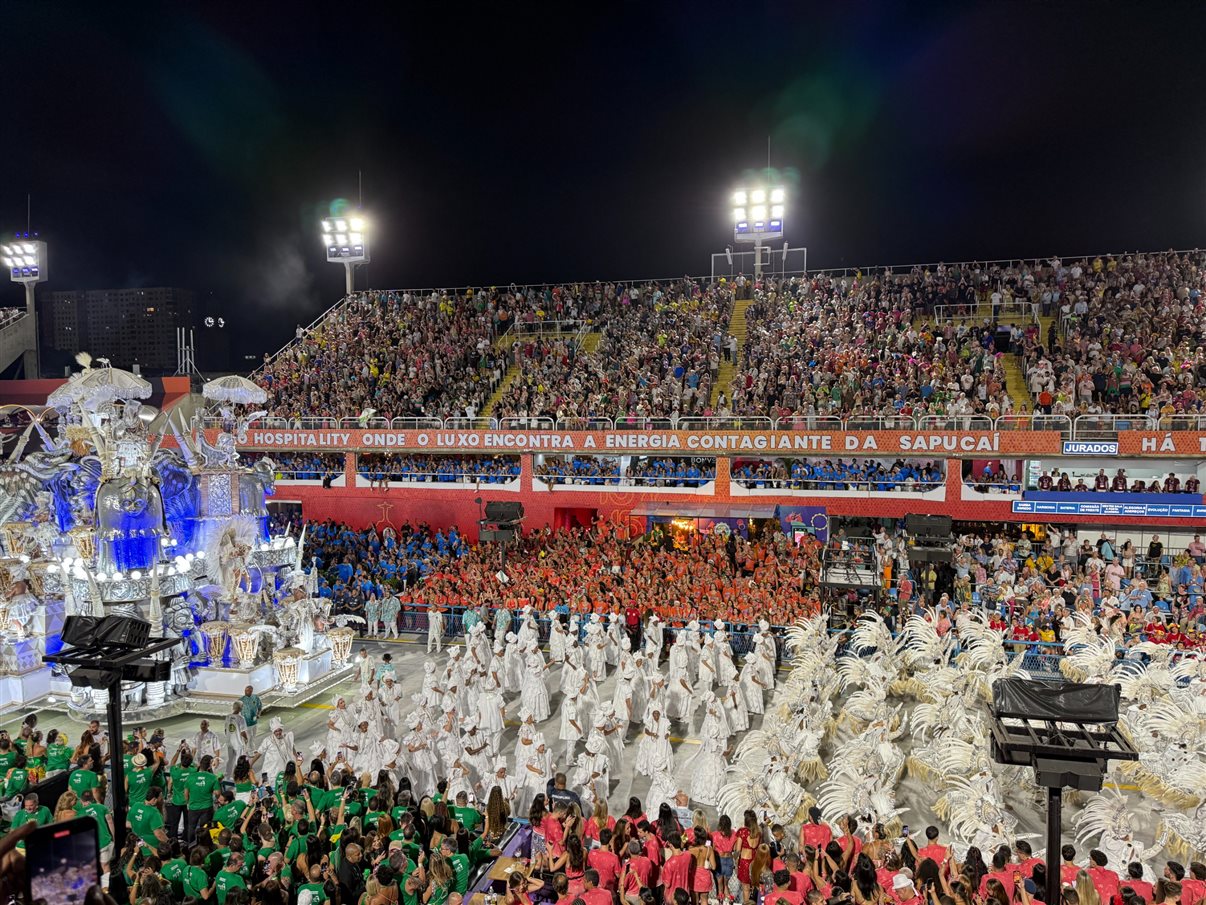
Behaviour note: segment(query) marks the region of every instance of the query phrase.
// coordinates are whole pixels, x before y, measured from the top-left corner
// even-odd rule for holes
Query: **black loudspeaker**
[[[953,520],[946,516],[932,516],[911,514],[906,516],[906,529],[909,534],[919,538],[929,537],[950,538],[952,533]]]
[[[97,628],[95,635],[95,643],[111,644],[133,650],[146,646],[150,636],[151,623],[124,616],[105,616]]]
[[[62,643],[75,647],[88,646],[94,641],[97,628],[101,621],[101,617],[77,615],[66,616],[61,634]]]
[[[521,503],[510,501],[492,501],[485,504],[485,517],[487,521],[500,523],[505,522],[518,521],[524,517],[524,508]]]

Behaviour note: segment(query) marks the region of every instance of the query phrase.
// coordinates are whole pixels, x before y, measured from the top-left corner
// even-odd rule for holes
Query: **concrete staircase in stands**
[[[712,387],[710,405],[715,410],[720,393],[724,391],[729,399],[732,395],[727,391],[736,372],[737,364],[743,355],[747,337],[746,313],[754,299],[739,299],[734,301],[734,306],[727,331],[738,340],[737,362],[727,361],[722,354],[717,378]]]
[[[519,364],[512,363],[507,369],[502,379],[491,394],[478,416],[480,418],[489,418],[493,416],[495,407],[517,378],[519,374]],[[601,332],[586,333],[582,338],[579,354],[592,354],[597,350],[601,337]],[[517,334],[513,331],[496,339],[494,343],[496,348],[509,350],[516,340],[528,338],[526,334]],[[544,337],[568,339],[578,335],[573,333],[546,333]]]

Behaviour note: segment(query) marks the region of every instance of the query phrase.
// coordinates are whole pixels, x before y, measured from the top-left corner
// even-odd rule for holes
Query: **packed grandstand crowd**
[[[590,283],[543,287],[409,293],[363,292],[328,315],[265,365],[260,375],[270,387],[273,414],[289,417],[323,415],[353,417],[370,408],[379,417],[418,416],[462,418],[479,415],[511,364],[513,376],[491,412],[494,417],[628,420],[695,415],[838,416],[1002,415],[1035,409],[1056,414],[1133,413],[1165,419],[1199,412],[1206,378],[1201,253],[1170,252],[986,265],[941,265],[907,270],[768,279],[756,285],[743,348],[728,334],[734,283],[697,280],[639,284]],[[1001,356],[1020,353],[1031,400],[1009,398]],[[1005,348],[989,312],[1022,312]],[[735,375],[711,403],[721,361],[736,359]],[[577,326],[543,337],[536,328],[553,322]],[[577,340],[579,330],[601,334],[593,349]],[[1037,324],[1040,314],[1055,319],[1044,337]],[[511,346],[494,340],[511,331]]]
[[[558,485],[564,484],[593,486],[610,485],[699,488],[715,477],[715,459],[704,457],[635,457],[625,468],[617,457],[574,456],[568,457],[546,456],[534,468],[535,474],[549,484]]]
[[[877,459],[823,460],[791,459],[749,461],[739,460],[733,464],[733,480],[742,486],[753,489],[799,489],[819,491],[910,492],[930,490],[943,485],[944,470],[942,461],[927,462],[899,459],[891,462]]]
[[[471,481],[484,484],[506,483],[520,474],[519,458],[512,456],[458,456],[392,453],[359,454],[357,461],[358,473],[369,480],[374,486],[385,487],[392,481],[407,483],[442,483]]]

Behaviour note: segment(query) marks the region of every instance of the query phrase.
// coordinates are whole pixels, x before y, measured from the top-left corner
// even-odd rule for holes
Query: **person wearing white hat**
[[[735,672],[733,677],[723,686],[720,696],[728,724],[730,735],[742,733],[748,730],[750,724],[744,694]]]
[[[410,731],[402,740],[402,747],[406,751],[412,787],[421,795],[423,790],[435,789],[436,783],[436,773],[437,758],[431,746],[429,737],[421,715],[417,712],[412,714],[407,724]]]
[[[568,695],[572,689],[580,689],[587,676],[583,661],[582,649],[575,644],[567,648],[563,662],[559,683],[559,688],[563,695]]]
[[[754,652],[758,658],[759,678],[766,689],[771,692],[775,687],[775,671],[777,664],[777,652],[776,643],[773,635],[770,631],[770,625],[764,620],[760,620],[759,625],[760,631],[755,637],[761,639]]]
[[[550,622],[549,649],[549,662],[561,664],[565,661],[567,636],[565,629],[560,620],[554,616]]]
[[[708,806],[716,806],[728,765],[724,757],[727,735],[722,720],[720,703],[709,690],[704,697],[705,714],[699,731],[700,747],[684,766],[691,776],[690,787],[690,798]]]
[[[651,778],[660,770],[673,770],[673,753],[669,740],[669,721],[662,712],[660,704],[655,702],[650,704],[650,710],[644,722],[641,739],[638,746],[634,767],[635,771]]]
[[[521,649],[525,650],[533,643],[539,643],[539,627],[531,606],[525,606],[522,614],[520,627],[517,636]]]
[[[482,732],[486,739],[491,758],[497,756],[502,734],[505,728],[505,703],[503,698],[499,674],[493,669],[489,669],[479,680],[479,690],[477,698],[477,718]]]
[[[347,707],[347,700],[342,695],[336,697],[327,720],[327,734],[324,747],[325,757],[328,763],[332,763],[348,741],[356,723],[353,713]]]
[[[474,787],[488,776],[492,760],[488,738],[481,730],[476,717],[470,717],[463,727],[463,733],[460,740],[463,752],[461,759],[467,769]]]
[[[478,666],[483,668],[489,663],[491,651],[490,642],[486,632],[485,623],[479,622],[473,626],[467,641],[472,655]]]
[[[583,642],[584,650],[584,664],[589,675],[596,681],[603,681],[606,676],[606,639],[598,613],[594,613],[586,626]]]
[[[610,707],[625,732],[635,712],[634,703],[634,682],[637,672],[634,660],[631,655],[625,655],[621,660],[618,669]]]
[[[655,612],[649,618],[644,628],[644,650],[646,657],[656,665],[659,663],[664,642],[664,630],[660,619]]]
[[[513,755],[514,761],[517,766],[517,771],[522,770],[522,766],[526,761],[538,731],[535,724],[534,716],[530,710],[522,706],[518,715],[519,722]],[[522,781],[523,777],[519,775],[516,781]]]
[[[534,644],[528,648],[524,658],[524,669],[521,679],[520,697],[521,705],[531,711],[537,723],[542,723],[550,717],[549,697],[544,676],[547,666],[538,647]]]
[[[561,704],[560,725],[559,737],[565,744],[564,763],[568,766],[574,762],[574,750],[577,743],[585,734],[583,728],[579,711],[579,694],[578,689],[572,689]]]
[[[698,681],[698,665],[701,653],[701,636],[699,623],[695,620],[690,620],[680,634],[681,637],[685,637],[685,642],[687,649],[689,681],[693,684]]]
[[[703,634],[701,641],[701,648],[698,661],[698,672],[696,682],[696,688],[701,691],[710,690],[715,683],[717,677],[714,652],[715,646],[712,636]]]
[[[293,733],[284,729],[281,717],[274,716],[270,721],[268,734],[262,741],[258,750],[251,759],[253,764],[262,759],[261,771],[267,773],[269,777],[275,777],[283,771],[288,763],[294,761],[296,756]]]
[[[609,792],[610,782],[609,772],[610,764],[606,749],[606,745],[600,737],[593,734],[587,740],[586,749],[577,759],[576,766],[570,782],[578,792],[583,804],[589,807],[600,801],[606,801]]]
[[[442,650],[444,629],[443,609],[433,600],[427,607],[427,625],[428,629],[427,652],[431,654],[433,650],[438,653]]]
[[[385,733],[388,737],[399,738],[399,730],[402,725],[402,704],[403,692],[393,672],[384,674],[378,694]]]
[[[648,693],[648,677],[645,669],[646,659],[643,650],[638,650],[633,655],[632,696],[631,719],[639,720],[643,715]]]
[[[523,666],[524,658],[524,649],[519,646],[517,634],[508,633],[505,638],[506,647],[504,657],[505,668],[504,675],[504,690],[509,693],[518,693],[522,687]]]
[[[620,651],[620,637],[622,633],[620,619],[618,613],[611,613],[608,617],[605,633],[606,637],[605,644],[605,660],[607,665],[613,667],[618,664]]]
[[[624,743],[624,737],[627,727],[627,723],[620,720],[612,706],[609,704],[596,715],[588,740],[592,738],[600,740],[605,744],[606,752],[612,765],[618,768],[623,759]]]
[[[754,649],[747,654],[740,672],[739,681],[741,690],[749,713],[761,715],[764,711],[764,694],[767,689],[766,683],[761,678],[759,664],[765,662],[759,654],[758,648],[762,645],[762,635],[753,635]]]
[[[669,665],[666,683],[667,698],[666,703],[667,716],[672,720],[681,721],[689,721],[693,710],[693,690],[691,686],[688,668],[688,650],[689,644],[686,632],[680,632],[671,646],[669,657]]]
[[[433,661],[429,660],[424,663],[424,674],[419,694],[422,698],[423,706],[427,708],[436,708],[440,706],[444,693],[444,689],[440,677],[437,673],[436,665]]]
[[[519,787],[515,803],[515,814],[526,815],[529,811],[536,795],[545,793],[546,786],[552,775],[551,757],[542,734],[536,733],[529,745],[525,746],[525,755],[523,761],[517,761],[521,776],[517,780]]]
[[[518,792],[518,788],[514,778],[510,776],[506,759],[501,757],[494,761],[492,768],[493,772],[482,785],[482,794],[488,799],[491,788],[495,786],[499,788],[503,798],[512,807]]]
[[[716,682],[722,687],[726,686],[738,676],[738,672],[733,660],[732,647],[727,633],[719,630],[714,637],[713,652],[716,669]]]

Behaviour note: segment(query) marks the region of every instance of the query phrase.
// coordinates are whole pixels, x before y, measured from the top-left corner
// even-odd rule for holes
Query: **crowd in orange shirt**
[[[443,563],[406,603],[446,608],[484,605],[516,611],[528,605],[543,613],[566,607],[573,613],[620,613],[634,605],[645,615],[655,613],[669,625],[714,618],[747,625],[763,618],[774,624],[787,624],[818,610],[819,544],[808,539],[798,547],[781,534],[752,541],[737,537],[731,545],[723,535],[687,532],[678,547],[670,546],[658,530],[631,540],[608,524],[588,528],[544,530],[526,536],[507,555],[505,571],[510,580],[504,587],[495,576],[501,566],[496,545],[475,546],[461,558]]]

